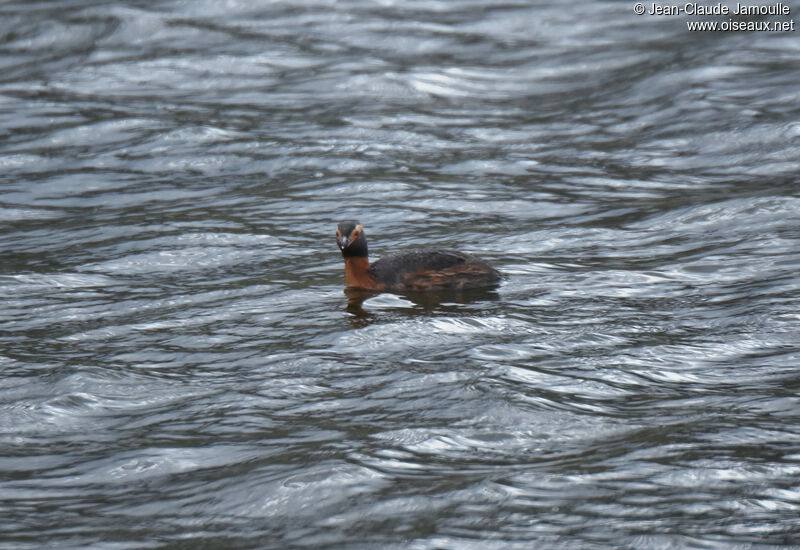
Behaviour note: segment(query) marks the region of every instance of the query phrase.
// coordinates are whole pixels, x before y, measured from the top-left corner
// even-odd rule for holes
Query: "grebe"
[[[390,255],[370,264],[368,260],[368,249],[363,227],[358,221],[345,221],[338,224],[336,231],[337,243],[345,260],[345,285],[349,288],[355,288],[378,292],[387,290],[400,292],[411,291],[482,288],[498,285],[501,279],[501,274],[487,263],[473,256],[452,250],[414,249]]]

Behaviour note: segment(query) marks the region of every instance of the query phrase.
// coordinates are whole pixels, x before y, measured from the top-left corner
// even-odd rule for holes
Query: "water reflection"
[[[347,304],[345,310],[349,313],[355,316],[359,320],[363,321],[371,317],[371,314],[364,310],[362,306],[365,301],[380,294],[381,293],[355,288],[345,288],[344,293],[347,298]],[[364,326],[363,323],[358,326]]]
[[[418,307],[399,307],[394,310],[401,311],[429,314],[438,309],[445,311],[456,309],[460,305],[473,304],[484,301],[496,301],[501,298],[497,288],[474,288],[472,289],[454,289],[423,291],[415,291],[394,293],[399,297]],[[346,311],[359,317],[370,315],[363,308],[364,302],[381,294],[382,293],[353,288],[345,288],[344,293],[347,298]]]

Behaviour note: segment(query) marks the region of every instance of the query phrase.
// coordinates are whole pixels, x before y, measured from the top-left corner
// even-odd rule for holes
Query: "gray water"
[[[800,548],[800,32],[688,32],[688,16],[637,16],[632,2],[232,1],[58,1],[5,1],[0,12],[0,548],[531,549]],[[407,246],[441,246],[478,254],[503,271],[507,278],[495,292],[468,296],[383,294],[349,307],[334,232],[336,222],[351,217],[364,223],[374,259]],[[758,20],[791,21],[797,13]]]

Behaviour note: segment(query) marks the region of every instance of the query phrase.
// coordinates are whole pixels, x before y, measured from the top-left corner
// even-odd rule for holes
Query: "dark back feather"
[[[438,271],[468,263],[484,263],[474,257],[457,251],[446,250],[414,249],[391,255],[382,258],[371,265],[369,270],[371,275],[378,281],[390,286],[399,283],[404,275],[419,270]]]

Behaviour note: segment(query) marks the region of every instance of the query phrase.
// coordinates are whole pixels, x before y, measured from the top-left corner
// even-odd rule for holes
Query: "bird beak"
[[[337,243],[340,249],[341,250],[342,250],[348,246],[349,246],[350,242],[350,241],[347,237],[343,236],[338,236],[337,239]]]

